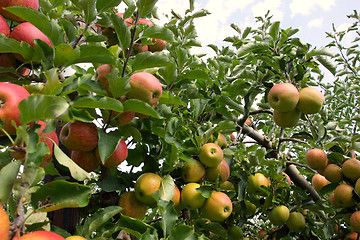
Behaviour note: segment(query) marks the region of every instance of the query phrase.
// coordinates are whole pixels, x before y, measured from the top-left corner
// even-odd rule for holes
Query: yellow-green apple
[[[157,174],[148,172],[149,173],[144,173],[141,175],[139,177],[136,181],[135,186],[135,193],[138,200],[146,204],[151,206],[155,204],[157,202],[156,201],[152,194],[160,189],[161,181],[162,183],[162,178],[158,175]]]
[[[230,240],[238,240],[243,239],[243,232],[241,228],[242,227],[236,226],[238,225],[234,225],[230,227],[228,231],[228,236]]]
[[[0,3],[0,13],[5,17],[11,20],[21,22],[25,21],[23,19],[5,10],[4,8],[8,7],[17,6],[23,6],[32,8],[36,10],[40,9],[39,8],[39,0],[1,0]]]
[[[59,137],[61,142],[64,146],[70,150],[79,151],[90,151],[94,149],[98,144],[99,139],[96,125],[93,123],[87,123],[79,121],[75,121],[73,122],[69,122],[65,124],[62,128],[60,132],[60,136]]]
[[[350,223],[352,230],[356,232],[360,232],[360,211],[356,211],[351,215],[350,219]]]
[[[148,46],[149,50],[152,52],[154,52],[163,51],[166,47],[167,42],[165,40],[157,39],[152,39],[152,43],[154,44]]]
[[[208,167],[206,170],[206,177],[211,181],[216,181],[218,176],[219,174],[221,178],[221,182],[227,181],[230,176],[230,169],[228,164],[226,160],[224,159],[215,167]]]
[[[331,163],[326,166],[323,172],[323,174],[327,180],[328,180],[332,183],[337,183],[341,181],[342,181],[343,177],[342,171],[341,167],[336,164]]]
[[[17,126],[21,125],[19,120],[19,116],[20,112],[18,108],[18,104],[24,99],[30,96],[29,92],[23,87],[16,84],[5,82],[0,82],[0,118],[3,123],[3,129],[9,134],[16,134],[16,129],[12,126],[11,122],[14,121]],[[0,136],[5,134],[0,129]]]
[[[214,191],[213,191],[210,196],[205,202],[201,209],[202,216],[210,220],[210,221],[214,221],[221,222],[228,218],[231,215],[233,207],[232,202],[228,195],[222,192]]]
[[[345,208],[354,206],[356,203],[356,202],[353,198],[353,192],[354,188],[352,186],[345,183],[344,183],[337,186],[334,191],[334,197],[337,204],[341,207],[345,207]]]
[[[220,189],[225,190],[235,190],[235,187],[233,183],[229,181],[225,181],[220,184]]]
[[[122,208],[121,212],[123,215],[142,220],[145,216],[147,211],[147,205],[136,198],[135,192],[131,191],[122,194],[119,199],[118,205]]]
[[[355,158],[353,158],[346,160],[342,165],[342,171],[343,175],[353,181],[356,181],[360,176],[360,161]]]
[[[183,166],[181,170],[181,176],[185,183],[192,182],[198,182],[205,177],[205,168],[203,164],[199,161],[195,159],[191,159],[194,161],[192,162],[186,162]]]
[[[255,173],[254,175],[250,175],[248,178],[247,192],[259,195],[263,195],[263,191],[261,186],[269,187],[271,183],[269,179],[261,173]]]
[[[227,141],[226,137],[221,133],[218,133],[218,136],[216,141],[217,141],[216,143],[222,148],[223,148],[227,147],[228,143],[227,145]]]
[[[289,83],[281,83],[274,85],[270,90],[268,94],[268,101],[270,105],[273,109],[278,111],[281,112],[286,112],[293,111],[296,107],[298,103],[299,99],[299,93],[297,89],[293,84]]]
[[[291,230],[289,231],[297,232],[301,231],[306,225],[306,220],[302,213],[294,211],[295,212],[291,212],[288,219],[286,223],[287,227]]]
[[[320,111],[322,106],[325,99],[325,98],[321,91],[320,92],[317,88],[311,87],[305,87],[299,91],[299,101],[297,107],[297,109],[301,112],[305,114],[312,114],[316,113]]]
[[[224,157],[223,151],[220,146],[214,143],[205,143],[201,148],[199,154],[199,159],[201,162],[203,164],[208,167],[214,167],[218,166],[223,159]]]
[[[246,215],[251,216],[255,214],[256,212],[257,206],[253,203],[250,201],[246,199],[244,200],[245,206]]]
[[[102,64],[104,65],[100,65],[96,70],[95,75],[95,80],[102,85],[102,86],[107,92],[110,97],[112,96],[111,92],[109,90],[109,83],[107,77],[107,75],[111,73],[113,68],[113,66],[109,64]]]
[[[286,112],[282,112],[275,109],[273,112],[273,118],[275,123],[279,126],[283,128],[291,128],[297,125],[301,115],[301,114],[296,108],[294,109]]]
[[[340,207],[337,203],[335,199],[335,194],[334,192],[330,194],[329,197],[329,201],[330,205],[334,208],[338,208]]]
[[[275,207],[270,211],[269,216],[270,220],[273,224],[277,226],[282,225],[287,222],[288,219],[290,215],[289,208],[284,205],[280,205]]]
[[[171,200],[173,203],[174,201],[174,207],[177,208],[179,206],[180,202],[180,192],[179,188],[175,185],[174,192],[174,196]]]
[[[19,240],[35,240],[33,239],[40,240],[66,240],[63,237],[53,232],[49,231],[35,231],[26,234],[19,238]]]
[[[121,139],[119,143],[114,151],[105,161],[104,167],[105,166],[109,168],[117,168],[117,166],[125,160],[128,156],[128,149],[126,143],[124,139]],[[99,162],[101,162],[101,161],[98,148],[96,148],[96,155]]]
[[[99,165],[100,163],[96,155],[96,151],[94,150],[90,150],[92,151],[71,151],[71,159],[79,166],[87,172],[91,172],[95,170]]]
[[[331,183],[322,175],[318,173],[313,176],[311,181],[312,183],[313,188],[318,192],[321,191],[322,188]]]
[[[0,33],[2,33],[7,37],[9,37],[10,32],[10,28],[7,22],[1,14],[0,17]],[[0,4],[1,6],[1,2]]]
[[[187,183],[183,188],[180,194],[180,200],[183,206],[188,209],[193,210],[195,210],[200,208],[204,205],[206,198],[201,194],[202,193],[196,190],[199,188],[200,188],[200,184],[196,183]]]
[[[6,212],[3,208],[0,202],[0,239],[6,240],[10,239],[9,236],[10,225],[10,221],[8,216]]]
[[[65,239],[67,240],[88,240],[86,238],[79,236],[70,236]]]
[[[327,166],[328,162],[327,154],[321,149],[314,148],[307,151],[305,158],[306,158],[307,165],[311,168],[315,170],[319,170],[323,169]]]
[[[127,98],[132,99],[138,99],[148,103],[148,104],[152,105],[156,105],[160,99],[162,95],[162,87],[160,82],[156,77],[149,73],[145,72],[139,72],[132,75],[131,74],[130,81],[131,90],[126,94]]]

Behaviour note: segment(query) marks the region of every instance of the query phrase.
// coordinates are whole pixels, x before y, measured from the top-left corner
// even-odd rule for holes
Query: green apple
[[[180,192],[179,188],[175,185],[174,193],[174,197],[170,200],[173,202],[174,202],[174,208],[177,208],[180,204]]]
[[[123,215],[142,220],[145,216],[147,211],[147,205],[137,199],[135,192],[131,191],[122,194],[119,199],[118,205],[122,208],[121,212]]]
[[[340,207],[344,207],[345,208],[354,206],[356,203],[356,202],[353,198],[353,192],[354,188],[350,185],[344,183],[337,186],[334,191],[334,197],[336,202]]]
[[[328,164],[325,168],[323,172],[324,175],[326,179],[330,181],[332,183],[337,183],[343,180],[343,176],[341,167],[337,165],[332,163],[333,164]]]
[[[239,240],[243,238],[243,232],[241,228],[242,227],[236,226],[238,225],[234,225],[230,227],[228,231],[228,236],[230,240]]]
[[[220,176],[221,182],[227,181],[230,176],[230,169],[228,164],[226,160],[224,158],[217,167],[208,167],[206,170],[206,177],[207,177],[209,181],[216,181],[218,176],[219,174]]]
[[[312,181],[312,185],[317,192],[321,191],[322,188],[331,183],[322,175],[318,173],[316,174],[312,177],[311,183]]]
[[[205,166],[210,167],[215,167],[219,165],[222,160],[223,160],[224,156],[223,152],[220,146],[214,143],[205,143],[201,148],[199,154],[199,158],[200,160]]]
[[[297,107],[297,109],[301,112],[305,114],[312,114],[317,113],[321,110],[323,103],[325,99],[324,95],[316,88],[312,87],[305,87],[299,91],[299,101]]]
[[[288,219],[290,214],[288,207],[287,207],[284,205],[279,205],[272,209],[269,215],[270,220],[274,225],[279,226],[287,222]]]
[[[353,181],[356,181],[360,176],[360,161],[354,158],[353,158],[346,160],[342,165],[342,171],[343,175]]]
[[[257,206],[253,203],[246,199],[247,200],[244,200],[246,210],[244,211],[246,211],[246,215],[249,216],[251,216],[255,214],[256,212]]]
[[[262,186],[269,187],[271,183],[270,180],[261,173],[255,173],[254,175],[250,175],[248,178],[248,180],[247,191],[252,194],[261,195],[264,193],[261,187]]]
[[[356,193],[360,196],[360,178],[356,181],[354,189]]]
[[[294,232],[298,232],[305,228],[306,224],[306,220],[302,213],[298,212],[291,212],[287,221],[286,224],[290,230],[290,231]]]
[[[294,109],[287,112],[283,112],[276,110],[273,111],[273,118],[275,123],[279,126],[283,128],[291,128],[297,125],[298,122],[300,118],[301,114],[297,109]]]
[[[324,169],[327,166],[328,162],[327,154],[321,149],[320,149],[314,148],[316,149],[311,149],[307,151],[306,156],[306,161],[308,166],[313,169],[316,170]]]
[[[200,188],[200,184],[196,183],[187,183],[183,188],[180,194],[180,201],[184,207],[191,210],[195,210],[200,208],[204,205],[206,198],[201,194],[202,193],[196,190],[199,188]]]
[[[203,216],[211,221],[214,221],[221,222],[228,218],[232,212],[233,207],[232,202],[228,195],[222,192],[214,191],[213,191],[210,197],[205,202],[205,203],[201,209],[201,211]]]
[[[158,175],[154,173],[144,173],[140,175],[135,184],[135,193],[138,200],[146,204],[151,206],[155,204],[157,202],[156,201],[152,194],[160,189],[161,181],[162,183],[162,178]]]
[[[274,85],[270,90],[268,94],[268,101],[270,105],[273,109],[278,111],[281,112],[286,112],[293,111],[296,107],[298,103],[299,99],[299,93],[297,89],[293,84],[289,83],[281,83]]]
[[[193,163],[189,162],[186,162],[183,166],[181,170],[181,176],[185,183],[192,182],[198,182],[205,177],[205,168],[203,164],[199,161],[195,159],[191,159],[193,160]]]
[[[218,133],[218,136],[216,141],[217,141],[216,143],[222,148],[223,148],[227,147],[228,143],[227,145],[227,141],[226,137],[221,133]]]
[[[225,181],[220,184],[220,189],[225,190],[235,190],[235,187],[233,183],[229,181]]]

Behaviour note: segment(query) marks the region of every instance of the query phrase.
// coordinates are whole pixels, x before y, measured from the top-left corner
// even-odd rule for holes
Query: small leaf
[[[327,48],[320,48],[318,49],[314,49],[307,53],[307,58],[310,58],[316,56],[328,56],[333,57],[335,55],[332,51]]]
[[[0,189],[0,203],[5,204],[7,201],[11,193],[14,182],[18,174],[21,165],[21,161],[14,161],[12,162],[11,162],[5,166],[0,170],[0,181],[2,185]]]
[[[328,58],[322,56],[318,56],[316,59],[327,69],[335,76],[337,71],[336,72],[337,65],[329,60]]]
[[[97,16],[96,5],[96,0],[71,0],[74,5],[75,5],[82,10],[84,15],[85,21],[86,24],[90,24],[96,17]]]
[[[269,30],[269,34],[275,42],[277,39],[279,34],[280,28],[280,23],[281,22],[277,21],[273,23],[272,24]]]
[[[255,43],[251,43],[244,45],[237,50],[237,55],[240,56],[246,55],[247,53],[258,50],[264,50],[269,49],[269,45],[267,43],[261,42],[253,42]]]
[[[99,138],[98,148],[99,150],[99,155],[102,163],[104,164],[107,158],[109,158],[115,150],[119,143],[122,137],[122,134],[118,131],[111,131],[106,133],[102,130],[100,129],[98,130]]]
[[[101,46],[85,45],[81,45],[80,48],[80,53],[79,57],[67,62],[66,65],[67,66],[78,63],[90,63],[107,64],[114,65],[115,62],[112,53],[105,47]]]

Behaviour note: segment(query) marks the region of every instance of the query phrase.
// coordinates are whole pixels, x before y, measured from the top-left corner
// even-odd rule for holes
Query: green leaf
[[[28,44],[22,44],[14,39],[8,38],[3,35],[0,35],[0,52],[3,53],[18,53],[25,57],[23,58],[27,58],[32,55],[33,50],[31,46]]]
[[[130,29],[124,19],[120,17],[115,14],[109,15],[116,33],[119,40],[120,46],[121,47],[123,51],[129,47],[131,42],[131,34]]]
[[[79,108],[93,108],[106,109],[115,111],[119,112],[123,112],[123,107],[122,103],[118,100],[116,99],[104,96],[98,96],[88,95],[86,96],[81,96],[75,99],[71,105],[72,107]]]
[[[162,216],[161,222],[164,233],[166,236],[170,235],[171,231],[175,225],[177,218],[178,220],[178,215],[176,211],[173,206],[174,206],[174,202],[170,201],[166,201],[160,200],[158,202],[158,208],[159,206],[160,213]]]
[[[55,55],[54,62],[55,66],[59,66],[66,65],[66,63],[80,57],[80,53],[79,48],[73,49],[73,48],[70,44],[62,43],[55,47]]]
[[[136,99],[127,99],[123,104],[124,108],[124,112],[127,111],[132,111],[138,113],[139,113],[150,116],[156,118],[160,118],[160,117],[151,105],[143,101]]]
[[[159,102],[159,105],[163,104],[174,105],[181,105],[185,106],[186,104],[181,100],[182,99],[178,96],[169,95],[173,93],[165,91],[164,91],[162,94],[161,98]]]
[[[135,57],[132,67],[134,72],[135,71],[136,71],[149,68],[160,67],[167,66],[165,65],[171,64],[171,61],[169,57],[163,52],[156,52],[152,53],[149,51],[147,51],[142,53],[138,53]]]
[[[237,55],[240,56],[246,55],[248,53],[258,50],[264,50],[269,49],[269,45],[267,43],[261,42],[255,42],[251,43],[244,45],[237,50]]]
[[[170,201],[174,196],[175,186],[174,179],[169,175],[167,175],[162,178],[162,179],[160,187],[160,199],[166,201]]]
[[[99,139],[98,147],[99,151],[99,155],[102,163],[104,164],[107,158],[109,158],[115,150],[119,143],[122,137],[122,135],[119,131],[115,131],[105,132],[101,129],[98,129]]]
[[[168,42],[173,42],[175,41],[173,32],[166,28],[158,25],[154,25],[152,26],[147,28],[144,32],[142,36],[144,38],[151,38],[160,39],[164,40]]]
[[[21,165],[21,161],[14,161],[9,163],[0,170],[0,181],[2,185],[0,189],[0,203],[5,204],[7,201],[11,193],[14,182],[18,174]]]
[[[140,239],[142,234],[143,234],[149,230],[154,231],[155,229],[151,226],[140,220],[123,215],[120,215],[120,217],[116,225],[135,236],[136,238]]]
[[[277,21],[273,23],[272,24],[269,30],[269,34],[275,42],[277,39],[279,34],[280,28],[280,23],[281,22]]]
[[[190,70],[181,75],[180,79],[200,79],[207,80],[209,79],[209,75],[203,70],[196,69],[194,70]]]
[[[95,19],[97,15],[96,6],[96,0],[71,0],[73,3],[75,5],[82,10],[84,15],[86,25],[87,24],[89,24]]]
[[[318,56],[316,59],[327,69],[335,76],[337,71],[336,72],[337,65],[329,60],[328,58],[322,56]]]
[[[35,192],[31,195],[31,203],[34,208],[43,212],[49,212],[65,208],[78,208],[87,206],[91,195],[91,191],[90,187],[77,183],[70,182],[62,180],[56,180],[46,184],[41,187]]]
[[[190,226],[186,225],[180,225],[176,226],[172,229],[171,234],[169,238],[171,240],[180,240],[189,239],[187,238],[194,234],[194,228]]]
[[[307,53],[307,58],[310,58],[316,56],[327,56],[334,57],[335,55],[332,51],[327,48],[320,48],[318,49],[314,49]]]
[[[140,17],[144,17],[150,13],[151,13],[157,1],[158,0],[138,0],[136,3],[136,5],[138,9]]]
[[[56,68],[53,68],[45,72],[44,73],[45,76],[47,81],[46,82],[43,91],[44,89],[44,94],[49,95],[55,95],[60,93],[62,89],[63,85],[59,80],[58,73]]]
[[[111,10],[116,7],[120,4],[122,0],[97,0],[96,4],[96,8],[98,12],[98,13],[105,12],[109,10]]]
[[[80,48],[80,56],[66,63],[66,66],[70,66],[70,65],[78,63],[89,63],[108,64],[113,65],[116,63],[112,54],[106,47],[90,45],[81,45]]]
[[[190,106],[192,110],[192,114],[194,119],[198,119],[198,118],[200,115],[204,110],[206,106],[206,104],[210,101],[207,99],[192,99],[190,103]]]

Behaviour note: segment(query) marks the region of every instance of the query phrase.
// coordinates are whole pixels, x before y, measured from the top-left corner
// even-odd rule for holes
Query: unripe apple
[[[166,47],[167,42],[165,40],[157,39],[152,39],[153,44],[148,46],[149,50],[152,52],[154,52],[163,51]]]
[[[218,145],[214,143],[205,143],[201,148],[199,154],[199,158],[200,160],[205,166],[210,167],[214,167],[218,166],[223,159],[224,157],[223,152],[219,145]]]
[[[23,6],[32,8],[36,10],[40,9],[39,8],[39,0],[1,0],[0,3],[0,13],[5,17],[11,20],[21,22],[25,21],[23,19],[13,14],[8,11],[4,10],[3,8],[15,6]]]
[[[290,230],[290,231],[297,232],[301,231],[306,225],[306,220],[304,216],[299,212],[291,212],[287,221],[286,224]]]
[[[94,150],[90,150],[92,151],[72,151],[71,154],[71,159],[79,166],[87,172],[91,172],[95,170],[99,165],[100,163],[96,155],[96,151]]]
[[[297,89],[293,84],[289,83],[281,83],[274,85],[270,90],[268,94],[268,101],[270,105],[273,109],[278,111],[281,112],[286,112],[293,111],[296,107],[298,103],[299,99],[299,93]]]
[[[312,178],[312,185],[317,192],[321,191],[322,188],[331,183],[322,175],[320,174],[315,174]]]
[[[317,113],[321,110],[323,103],[325,99],[324,95],[317,89],[313,87],[305,87],[299,91],[299,101],[297,107],[297,109],[301,112],[305,114],[312,114]]]
[[[156,202],[155,198],[151,195],[160,189],[161,181],[162,183],[162,178],[158,175],[154,173],[144,173],[140,175],[135,184],[135,193],[138,200],[150,206],[155,204]]]
[[[11,135],[16,134],[16,129],[12,126],[11,122],[14,121],[17,126],[21,125],[19,120],[19,116],[20,112],[18,108],[18,104],[24,99],[30,96],[29,92],[21,86],[12,83],[4,82],[0,82],[0,118],[3,123],[3,127],[6,132]],[[0,136],[5,134],[0,130]]]
[[[360,196],[360,178],[356,181],[354,189],[356,193]]]
[[[225,190],[235,190],[235,187],[233,183],[229,181],[225,181],[220,184],[220,189]]]
[[[334,191],[334,197],[336,202],[340,207],[344,207],[345,208],[354,206],[356,203],[356,202],[353,198],[353,192],[354,188],[353,187],[349,185],[344,183],[337,186]]]
[[[86,238],[79,236],[70,236],[65,239],[67,240],[88,240]]]
[[[203,216],[211,221],[216,221],[221,222],[228,218],[231,215],[233,207],[231,199],[229,198],[227,194],[223,193],[224,192],[213,191],[210,197],[205,202],[201,209],[201,212]]]
[[[350,219],[350,223],[352,230],[356,232],[360,232],[360,211],[356,211],[351,215]]]
[[[33,239],[40,240],[66,240],[63,237],[53,232],[47,231],[36,231],[34,232],[28,233],[19,238],[19,240],[35,240]]]
[[[205,168],[204,166],[200,161],[193,159],[193,163],[189,162],[186,162],[183,166],[181,170],[181,176],[185,183],[192,182],[198,182],[205,177]]]
[[[272,209],[269,215],[270,220],[274,225],[279,226],[287,222],[288,219],[290,215],[289,208],[284,205],[279,205]]]
[[[257,206],[253,203],[246,199],[247,200],[244,200],[246,210],[244,211],[246,211],[246,215],[249,216],[251,216],[255,214],[256,212]]]
[[[147,205],[136,198],[136,196],[135,192],[131,191],[130,192],[126,192],[124,193],[120,196],[118,205],[123,208],[121,211],[122,214],[130,217],[135,218],[142,220],[145,216],[147,211]]]
[[[180,200],[183,206],[188,209],[193,210],[199,209],[200,208],[204,205],[206,198],[202,196],[201,192],[197,191],[197,187],[198,189],[200,186],[200,184],[196,183],[187,183],[183,188],[180,194]]]
[[[291,128],[296,126],[300,118],[301,114],[296,108],[295,109],[285,112],[283,112],[276,110],[273,111],[273,118],[275,123],[279,126],[283,128]]]
[[[230,240],[236,240],[243,239],[243,232],[241,228],[242,227],[236,226],[238,225],[234,225],[230,227],[228,231],[228,235]]]
[[[326,179],[330,181],[332,183],[337,183],[341,181],[342,181],[343,177],[342,171],[341,167],[335,164],[328,164],[325,168],[323,173]]]
[[[225,136],[221,133],[218,133],[217,141],[216,139],[218,145],[222,148],[223,148],[227,147],[228,143],[227,145],[227,140]]]
[[[10,28],[7,22],[1,14],[0,17],[0,33],[2,33],[7,37],[9,37],[10,32]]]
[[[328,162],[327,154],[322,150],[320,149],[310,149],[306,154],[306,161],[309,167],[315,170],[323,169],[327,166]]]
[[[215,167],[208,167],[206,170],[206,175],[209,181],[216,181],[218,176],[219,174],[221,178],[221,182],[223,182],[227,180],[230,176],[230,169],[228,164],[226,160],[224,159]]]
[[[124,139],[121,139],[119,143],[114,151],[110,156],[110,157],[106,159],[104,166],[108,167],[109,168],[117,168],[117,166],[125,160],[128,156],[128,149],[126,143]],[[99,162],[101,162],[100,156],[99,155],[99,151],[97,147],[96,151],[96,155]]]
[[[261,173],[257,173],[254,175],[250,175],[248,178],[248,183],[247,190],[248,192],[253,194],[262,195],[263,193],[261,186],[269,187],[271,183],[270,180]]]
[[[8,216],[4,209],[3,210],[2,206],[0,202],[0,239],[5,240],[11,239],[9,237],[10,224],[10,221]]]
[[[360,176],[360,161],[354,158],[353,158],[346,160],[342,165],[342,172],[344,176],[352,180],[352,181],[356,181]]]
[[[77,121],[73,122],[69,122],[65,124],[62,128],[60,132],[60,140],[64,146],[70,150],[77,151],[90,151],[94,149],[98,144],[98,139],[99,139],[96,125],[93,123],[88,123]]]

